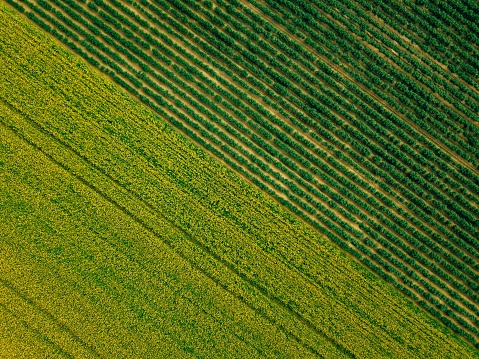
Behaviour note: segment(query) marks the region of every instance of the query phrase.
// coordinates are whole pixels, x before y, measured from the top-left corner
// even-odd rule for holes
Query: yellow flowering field
[[[128,95],[24,19],[0,3],[0,283],[0,357],[32,357],[193,358],[478,358],[476,351],[399,294],[281,206],[187,140],[161,118]]]

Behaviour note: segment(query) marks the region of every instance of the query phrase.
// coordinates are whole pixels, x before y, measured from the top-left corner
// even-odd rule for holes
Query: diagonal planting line
[[[24,328],[33,333],[38,337],[39,337],[48,345],[65,357],[69,359],[74,359],[74,356],[73,356],[62,349],[61,347],[44,335],[43,335],[41,331],[31,326],[28,322],[21,318],[17,314],[10,310],[7,306],[0,302],[0,309],[7,313],[20,323]]]
[[[128,192],[130,196],[134,197],[156,214],[158,214],[173,227],[182,233],[191,242],[226,267],[237,276],[239,276],[249,284],[254,287],[270,300],[274,302],[299,320],[310,329],[333,343],[338,349],[342,347],[324,333],[308,320],[296,312],[288,308],[286,304],[271,294],[264,288],[260,286],[240,273],[230,264],[210,250],[184,230],[172,222],[156,209],[149,204],[145,202],[137,195],[124,187],[116,180],[78,153],[72,148],[61,140],[50,134],[42,128],[34,121],[30,119],[12,106],[8,106],[26,118],[45,134],[73,152],[85,162],[113,182],[119,187]],[[175,249],[171,244],[167,242],[159,235],[155,229],[118,202],[110,196],[93,185],[71,169],[66,165],[60,162],[37,145],[22,135],[16,130],[10,127],[2,121],[0,121],[4,125],[12,130],[22,139],[49,158],[53,162],[71,174],[86,186],[104,198],[156,237],[163,241],[173,250],[196,269],[203,273],[225,290],[242,301],[246,305],[269,321],[272,324],[276,326],[287,335],[292,337],[300,344],[317,355],[322,356],[319,352],[311,346],[304,342],[300,337],[289,331],[282,325],[278,323],[273,319],[261,313],[242,298],[230,290],[223,284],[217,280],[183,254]]]
[[[85,349],[98,358],[102,358],[95,348],[81,339],[73,330],[66,325],[58,318],[57,318],[48,311],[38,305],[31,299],[20,291],[14,285],[4,278],[0,278],[0,285],[2,286],[19,298],[29,306],[33,308],[40,313],[40,315],[56,325],[59,329],[80,344]],[[63,354],[70,358],[73,358],[73,356],[65,352],[62,348],[42,334],[42,338],[46,340]],[[32,330],[41,334],[37,329],[32,327],[26,322],[24,323]],[[1,306],[8,311],[11,312],[3,303],[0,303]],[[12,312],[12,314],[20,320],[16,314]]]
[[[161,207],[161,204],[154,203],[154,201],[149,200],[149,198],[138,191],[137,188],[132,187],[128,187],[127,183],[122,181],[120,176],[112,175],[116,178],[134,193],[138,193],[139,197],[144,199],[145,202],[147,202],[151,203],[153,208],[158,207],[159,207],[160,211],[162,211],[164,215],[168,216],[168,208]],[[278,288],[279,289],[284,289],[284,287],[282,288],[278,286],[275,286],[275,282],[273,279],[272,283],[272,286],[263,285],[267,288],[266,291],[271,293],[275,293],[278,298],[286,303],[286,299],[285,299],[278,294],[279,292]],[[320,318],[314,318],[308,317],[308,308],[305,308],[301,306],[302,310],[292,309],[299,311],[302,315],[304,317],[308,318],[314,325],[318,325],[321,328],[323,328],[321,324],[318,323],[320,322],[315,320]],[[244,273],[242,270],[243,268],[235,264],[233,263],[235,263],[234,259],[230,258],[224,257],[220,254],[221,258],[226,258],[227,262],[232,264],[239,272],[243,272]],[[202,240],[198,234],[194,232],[190,231],[188,232],[197,239]],[[95,158],[89,155],[86,155],[86,157],[95,163],[98,163]],[[169,216],[169,217],[173,222],[178,223],[177,218],[170,215]],[[132,207],[128,204],[129,211],[135,213],[138,217],[138,212],[136,212],[136,209],[132,211]],[[107,166],[99,165],[99,167],[104,169],[104,170],[109,172],[112,174],[109,170]],[[96,185],[99,185],[93,181],[88,177],[82,176],[85,178]],[[38,141],[37,139],[37,143],[44,145],[46,141]],[[101,190],[105,191],[111,195],[109,191],[109,189],[101,188]],[[179,190],[177,194],[179,196],[183,195],[183,191]],[[64,137],[60,135],[58,137],[64,140],[64,142],[66,137]],[[59,161],[66,163],[71,167],[71,164],[62,160]],[[22,104],[18,104],[19,109],[20,108],[24,108]],[[29,133],[32,137],[36,137],[35,133],[33,135]],[[48,141],[48,145],[44,146],[44,148],[48,147],[50,144]],[[257,280],[253,277],[252,281],[256,282]],[[34,118],[40,122],[40,119],[37,117]],[[183,251],[183,249],[181,248],[177,248],[178,250]],[[34,88],[31,88],[30,91],[35,91]],[[116,195],[112,195],[113,198],[116,199]],[[158,226],[152,226],[155,228],[158,230]],[[207,207],[205,206],[198,206],[201,208]],[[184,225],[183,227],[181,223],[179,225],[186,229]],[[196,213],[197,216],[200,211],[202,210],[200,210]],[[75,148],[76,143],[72,146]],[[128,174],[130,175],[135,172],[132,172]],[[178,242],[175,242],[176,246]],[[215,249],[213,249],[216,253],[217,253]],[[292,284],[292,281],[288,282]],[[363,287],[363,293],[365,292]],[[166,180],[164,183],[167,184]],[[101,185],[103,185],[103,182],[100,184]],[[145,186],[143,189],[148,187]],[[25,100],[27,98],[24,98],[24,102]],[[164,190],[162,196],[165,192]],[[298,298],[293,298],[293,300]],[[88,132],[85,133],[88,135]],[[116,146],[111,146],[114,147],[118,147]],[[109,183],[107,182],[109,181],[104,181],[105,182]],[[252,262],[252,259],[249,260]],[[82,173],[81,171],[78,173]],[[374,323],[375,325],[378,323]],[[138,189],[141,189],[141,185],[140,188]],[[194,208],[189,207],[192,209]],[[386,314],[387,312],[383,313]],[[289,326],[289,322],[288,325],[286,326]],[[65,105],[68,106],[68,104]],[[90,171],[90,169],[87,170]],[[280,280],[280,278],[277,279]],[[254,300],[253,303],[255,303]],[[101,147],[100,150],[101,152]]]
[[[289,270],[302,277],[306,281],[313,286],[318,288],[318,285],[322,285],[309,273],[304,273],[300,271],[297,267],[286,261],[280,258],[274,257],[276,256],[271,256],[272,259],[278,260]],[[247,228],[249,237],[255,238],[255,234],[251,233]],[[308,246],[308,251],[311,250],[315,251],[311,253],[318,253],[313,249]],[[123,187],[119,181],[116,181],[120,187]],[[152,206],[157,211],[159,210],[158,207]],[[181,152],[175,150],[175,153],[181,154]],[[147,203],[147,201],[142,199],[142,202]],[[76,112],[75,109],[72,109],[73,112]],[[159,177],[156,173],[156,177],[159,178]],[[120,147],[116,149],[121,150]],[[137,197],[142,198],[141,195]],[[83,156],[82,158],[87,159]],[[134,193],[136,192],[131,192]]]
[[[194,306],[201,312],[206,316],[211,318],[215,323],[224,328],[225,323],[221,321],[221,316],[215,315],[214,309],[211,310],[200,301],[196,300],[189,295],[191,292],[186,291],[182,291],[182,283],[171,282],[167,280],[161,276],[156,275],[155,271],[148,270],[148,266],[144,263],[149,261],[147,256],[144,261],[140,259],[136,259],[134,255],[130,256],[128,250],[120,246],[119,248],[118,244],[111,240],[111,238],[106,235],[85,224],[84,221],[86,220],[83,216],[81,219],[77,219],[84,225],[84,233],[88,231],[92,237],[95,237],[102,241],[104,245],[110,249],[118,255],[123,255],[122,261],[126,260],[137,265],[140,269],[143,275],[144,275],[143,280],[145,280],[149,283],[148,290],[154,292],[158,291],[162,291],[166,287],[168,287],[170,291],[175,292],[175,294],[182,298],[187,302]],[[138,287],[135,285],[130,285],[124,282],[124,278],[119,278],[113,273],[104,273],[105,277],[116,282],[117,284],[121,283],[121,285],[128,289],[130,292],[141,292],[140,296],[145,300],[147,296],[154,295],[147,291],[144,291],[142,287]],[[256,344],[249,341],[235,331],[231,331],[227,333],[232,335],[242,342],[247,346],[249,346],[256,350],[259,354],[262,352],[261,348]],[[44,187],[45,184],[43,180],[42,186],[40,190],[36,187],[32,187],[30,188],[46,193],[50,192],[47,190],[55,189],[59,182],[53,182],[52,181],[53,185],[49,183]],[[158,305],[156,301],[147,301],[146,307],[147,306],[154,311],[161,310],[161,305]],[[220,297],[224,295],[219,287],[211,286],[211,282],[207,285],[210,287],[214,287],[215,291],[209,292],[210,295],[214,295]],[[24,191],[22,190],[26,188],[23,186],[19,187],[6,185],[5,187],[8,188],[7,193],[9,193],[8,190],[12,189],[11,193],[15,194],[19,191]],[[69,278],[62,277],[61,272],[58,272],[56,267],[51,269],[51,271],[55,271],[54,277],[57,278],[61,281],[63,280],[68,282]],[[75,266],[67,268],[70,270],[81,276],[85,274],[83,271]],[[0,139],[2,134],[7,133],[7,137],[11,131],[12,132],[10,128],[5,128],[0,125]],[[17,147],[19,143],[27,147],[29,143],[25,143],[24,139],[15,136]],[[38,262],[48,266],[50,262],[46,262],[41,258],[40,258],[35,255],[35,260]],[[75,178],[69,172],[66,178],[68,178],[68,182],[71,183],[75,182]],[[7,244],[12,245],[16,248],[19,243],[15,239],[14,243],[9,243]],[[29,252],[30,250],[22,246],[18,248],[22,252],[26,250]],[[45,163],[45,160],[42,155],[39,159],[39,163]],[[77,248],[82,248],[83,242],[84,241],[80,241]],[[94,197],[98,199],[103,200],[106,198],[99,196]],[[48,203],[48,199],[46,199],[46,202],[51,205],[57,204],[56,202],[52,203]],[[47,212],[51,209],[42,206],[42,211],[44,207]],[[167,226],[165,223],[161,223],[162,228]],[[14,162],[15,156],[13,153],[13,158],[9,160]],[[88,192],[90,196],[98,194],[89,192]],[[238,306],[238,308],[245,310],[244,306]],[[48,179],[49,175],[42,177],[44,179]],[[161,252],[166,248],[158,248]],[[0,194],[2,188],[0,180]],[[0,109],[1,111],[2,104],[0,100]],[[58,264],[61,266],[61,262],[54,262]],[[188,287],[193,282],[188,282]],[[24,198],[30,198],[31,194]],[[6,183],[13,180],[11,179],[6,181]],[[12,146],[13,149],[17,148],[16,146]],[[56,168],[62,172],[63,174],[63,170]],[[1,140],[0,142],[0,148],[2,145]],[[35,153],[38,151],[30,151]],[[40,158],[44,160],[40,162]],[[274,325],[273,328],[278,329]],[[262,325],[265,323],[261,321]],[[56,167],[55,163],[52,164]],[[0,158],[1,156],[1,150],[0,152]],[[17,120],[19,118],[16,116]],[[131,217],[126,217],[129,219]],[[192,271],[190,267],[190,272]],[[171,256],[171,253],[168,255]],[[16,170],[14,173],[16,174]],[[126,227],[130,227],[129,225]],[[136,227],[138,231],[138,227]],[[0,244],[2,243],[0,240]],[[238,298],[232,297],[236,299]],[[69,212],[66,213],[70,214]],[[1,170],[0,173],[1,176]],[[1,228],[1,222],[0,225]]]
[[[34,333],[38,337],[39,337],[49,346],[53,348],[66,358],[70,359],[74,359],[74,356],[73,356],[64,350],[58,345],[47,337],[38,329],[31,326],[27,321],[23,319],[16,313],[12,311],[4,304],[0,302],[0,309],[7,313],[20,323],[21,325],[29,331]]]
[[[202,308],[195,300],[181,291],[181,284],[175,286],[166,280],[155,276],[153,272],[146,270],[146,266],[142,265],[141,261],[139,261],[129,258],[126,253],[118,249],[112,242],[100,235],[100,240],[104,241],[104,244],[118,255],[122,255],[139,266],[143,271],[143,275],[149,275],[158,281],[153,282],[151,277],[147,278],[148,286],[148,290],[155,292],[161,291],[166,287],[184,300],[197,308],[199,312],[202,312],[205,316],[209,316],[216,324],[221,325],[221,321],[206,309]],[[142,306],[143,310],[147,308],[153,311],[161,311],[162,307],[154,300],[149,302],[147,298],[152,293],[146,293],[137,287],[126,284],[121,279],[118,283],[118,278],[113,274],[109,273],[105,273],[103,278],[114,281],[115,285],[122,286],[135,295],[147,300],[146,305]],[[53,273],[54,279],[66,282],[71,281],[69,277],[64,277],[58,269],[65,269],[65,267],[61,268],[63,263],[59,262],[54,262],[55,266],[52,267],[52,262],[47,262],[42,258],[38,258],[35,254],[35,261],[48,268],[49,266],[49,274]],[[235,331],[229,333],[241,341],[254,349],[261,354],[261,349],[253,345],[239,335]],[[69,270],[80,276],[84,276],[86,273],[76,267],[68,267]],[[163,333],[181,347],[183,343],[170,336],[169,333]],[[83,283],[79,286],[75,286],[76,290],[86,295],[84,291]],[[127,298],[119,300],[123,303],[127,302]],[[92,231],[91,236],[98,236],[98,234]],[[1,303],[1,283],[0,285],[0,305]],[[11,303],[10,296],[7,296],[9,303]],[[79,243],[77,248],[81,247],[82,243]],[[26,248],[22,246],[22,252]],[[69,324],[71,328],[75,324]],[[135,291],[141,292],[141,294],[136,293]],[[19,137],[18,141],[23,141]],[[15,241],[14,245],[19,242]],[[12,287],[14,285],[10,282]],[[3,127],[0,129],[3,131]]]
[[[299,313],[293,310],[286,304],[260,285],[239,272],[234,266],[219,256],[187,232],[166,217],[159,210],[143,200],[140,196],[125,187],[117,180],[79,153],[67,143],[56,137],[46,130],[39,124],[7,101],[2,98],[0,99],[12,110],[18,113],[39,131],[55,142],[89,167],[97,172],[102,177],[122,190],[139,202],[151,212],[159,215],[173,227],[179,231],[196,247],[207,254],[233,274],[242,279],[266,297],[318,335],[331,342],[337,351],[349,357],[355,357],[352,353],[327,335],[310,321]],[[275,319],[259,311],[241,296],[233,292],[226,286],[220,282],[189,258],[164,239],[154,228],[106,193],[91,183],[66,164],[59,161],[37,144],[25,137],[19,129],[15,128],[0,120],[3,125],[11,130],[19,137],[37,150],[41,152],[54,163],[72,175],[76,179],[109,202],[119,210],[167,245],[178,255],[193,267],[212,280],[224,290],[237,298],[246,305],[282,331],[301,345],[316,355],[322,357],[321,353],[309,344],[304,342],[297,334],[293,333]]]

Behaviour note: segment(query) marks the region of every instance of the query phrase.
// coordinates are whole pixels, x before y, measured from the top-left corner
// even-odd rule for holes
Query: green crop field
[[[337,358],[478,358],[479,338],[479,5],[471,0],[445,2],[421,0],[292,1],[96,0],[0,0],[0,290],[0,357],[66,357]]]

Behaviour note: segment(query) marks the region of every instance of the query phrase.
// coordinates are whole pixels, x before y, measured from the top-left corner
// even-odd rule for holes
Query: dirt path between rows
[[[277,193],[281,197],[286,199],[287,197],[279,191],[275,189],[272,185],[264,183],[269,188]],[[133,63],[127,59],[125,59],[135,70],[139,70],[139,66],[137,64]],[[193,84],[188,82],[189,85],[193,87],[199,92],[204,94],[200,88],[193,86]],[[247,180],[252,184],[254,182],[246,176],[242,175],[243,178]],[[192,128],[196,134],[201,136],[201,131]],[[212,144],[216,149],[224,153],[218,145]],[[178,119],[180,119],[173,113],[165,109],[168,113]],[[236,162],[231,156],[226,153],[225,154],[228,158],[234,162]],[[227,162],[220,158],[216,156],[214,157],[218,158],[223,163],[229,166]],[[142,95],[146,96],[153,100],[152,98],[147,95],[144,91],[141,91]],[[280,118],[282,118],[281,114],[278,111],[274,113]],[[339,215],[341,214],[334,208],[329,209],[333,211]],[[167,87],[156,81],[158,85],[163,87],[167,90]],[[321,148],[329,152],[329,150],[321,144]],[[284,172],[283,174],[285,178],[290,178]],[[188,116],[188,114],[182,110],[181,111],[182,113]],[[261,178],[258,176],[254,175],[257,180]],[[222,108],[226,111],[230,111],[227,108]],[[266,108],[267,105],[268,104],[262,103]],[[312,140],[317,143],[313,138],[309,137]],[[210,77],[211,80],[217,82],[212,78]],[[80,43],[76,44],[81,47]],[[83,48],[84,52],[87,49]],[[176,55],[181,56],[181,53]],[[344,165],[348,167],[347,164],[342,164]],[[274,169],[279,171],[279,168]],[[129,69],[124,68],[128,71]],[[188,62],[190,60],[186,59]],[[222,84],[217,84],[220,86]],[[222,74],[225,75],[227,74]],[[270,109],[273,110],[275,109]],[[263,182],[265,181],[260,181]]]
[[[372,91],[368,89],[362,84],[356,84],[363,91],[373,98],[379,103],[393,113],[402,119],[412,127],[417,132],[421,134],[440,148],[441,148],[453,158],[456,163],[460,163],[465,167],[469,169],[474,173],[479,174],[479,170],[467,161],[448,148],[444,148],[442,143],[434,137],[429,134],[414,123],[410,121],[407,117],[397,111],[384,101]],[[347,72],[342,70],[340,66],[333,63],[328,59],[318,54],[312,47],[305,43],[302,39],[291,33],[283,26],[275,22],[273,19],[269,18],[270,21],[275,23],[275,26],[280,29],[294,40],[300,43],[308,50],[314,54],[324,62],[326,63],[337,72],[355,84],[356,82]],[[245,5],[260,16],[267,17],[267,16],[247,2]],[[325,17],[330,15],[324,13]]]

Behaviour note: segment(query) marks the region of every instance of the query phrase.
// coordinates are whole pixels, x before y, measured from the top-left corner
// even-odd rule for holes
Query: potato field
[[[19,243],[2,242],[0,309],[13,322],[16,308],[34,305],[25,298],[37,296],[41,304],[56,300],[35,292],[19,295],[14,286],[35,287],[35,279],[16,275],[14,260],[32,267],[48,253],[41,268],[46,274],[51,259],[68,280],[57,285],[67,294],[73,282],[77,297],[91,307],[101,335],[86,327],[87,336],[80,340],[37,307],[32,307],[49,324],[49,337],[38,348],[75,356],[109,357],[107,348],[116,347],[113,357],[196,357],[447,358],[477,358],[479,345],[479,4],[472,0],[435,1],[337,0],[137,0],[6,0],[0,7],[0,168],[13,185],[0,180],[1,209],[19,205],[22,216],[0,215],[12,238],[18,238]],[[151,343],[169,342],[163,354],[135,346],[155,326]],[[108,314],[133,327],[103,328],[100,320]],[[91,304],[97,287],[105,304],[101,306]],[[8,291],[15,294],[15,302],[4,304]],[[66,325],[79,326],[79,318],[68,318]],[[155,256],[155,251],[167,253],[170,261]],[[165,306],[152,300],[159,291]],[[35,227],[45,235],[35,241]],[[15,150],[23,160],[13,160]],[[181,312],[172,311],[181,302]],[[100,268],[92,264],[105,260]],[[126,318],[129,309],[136,315]]]

